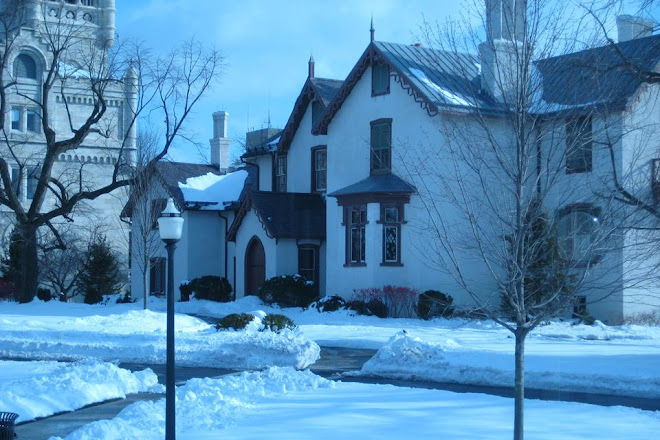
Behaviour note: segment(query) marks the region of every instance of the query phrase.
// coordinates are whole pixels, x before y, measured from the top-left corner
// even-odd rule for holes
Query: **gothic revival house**
[[[183,194],[178,205],[190,216],[201,210],[217,210],[214,225],[204,234],[191,230],[189,239],[215,248],[213,273],[228,277],[238,297],[256,294],[264,279],[298,273],[315,282],[320,295],[352,296],[355,289],[395,285],[449,292],[460,307],[476,305],[464,287],[469,284],[487,303],[500,304],[502,269],[478,254],[489,245],[492,252],[508,252],[507,229],[497,225],[510,214],[511,194],[496,160],[514,162],[516,139],[505,105],[516,83],[510,83],[511,48],[520,43],[517,27],[510,31],[503,24],[516,22],[500,1],[489,2],[488,40],[475,55],[453,53],[411,45],[374,41],[373,29],[371,42],[344,81],[316,78],[311,58],[307,77],[283,131],[260,131],[260,142],[250,142],[243,158],[247,168],[234,182],[246,184],[241,189],[217,177],[219,191]],[[648,22],[632,17],[620,18],[620,43],[536,61],[530,70],[538,87],[528,113],[538,124],[523,133],[534,138],[533,159],[524,190],[537,195],[553,226],[552,233],[563,263],[590,270],[576,307],[610,323],[660,307],[660,285],[648,274],[658,264],[657,252],[645,253],[639,243],[654,237],[638,233],[653,224],[621,198],[623,194],[644,202],[653,210],[658,197],[658,142],[660,138],[660,85],[647,82],[639,72],[660,71],[660,36],[653,36]],[[187,245],[185,268],[175,282],[188,278],[203,258],[194,256],[198,245]],[[177,199],[176,190],[203,186],[179,176],[170,195]],[[485,238],[482,242],[469,241],[475,231]],[[635,68],[621,68],[623,58]]]
[[[94,93],[90,84],[106,61],[115,36],[115,0],[70,0],[66,1],[28,0],[19,3],[18,10],[9,10],[15,2],[3,5],[3,14],[21,20],[20,24],[10,29],[4,29],[0,39],[7,50],[5,68],[2,72],[6,94],[6,114],[0,151],[0,157],[5,161],[17,202],[27,210],[32,202],[45,155],[45,135],[41,118],[46,117],[57,141],[68,138],[92,115],[99,96]],[[89,134],[78,147],[59,155],[53,164],[52,176],[58,189],[47,190],[42,210],[47,211],[61,203],[63,196],[78,188],[93,188],[109,183],[118,164],[134,164],[137,127],[133,122],[137,100],[137,74],[132,67],[125,67],[114,74],[102,93],[107,109],[101,120],[93,122],[96,133]],[[127,197],[116,191],[89,202],[80,203],[69,217],[53,219],[52,225],[61,231],[70,228],[82,240],[95,230],[101,230],[120,255],[127,255],[128,233],[119,223],[119,215]],[[15,218],[13,211],[8,208],[10,201],[9,191],[3,191],[3,202],[0,206],[0,242],[8,240]],[[52,41],[66,41],[66,48],[54,67]],[[42,86],[50,74],[57,75],[49,95],[44,95]],[[42,227],[39,232],[45,233],[48,228]]]

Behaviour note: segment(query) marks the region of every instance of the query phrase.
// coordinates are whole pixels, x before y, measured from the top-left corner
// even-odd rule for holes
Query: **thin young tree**
[[[20,239],[22,264],[20,281],[21,301],[30,301],[36,293],[39,279],[38,246],[40,228],[47,227],[60,240],[56,223],[92,213],[91,204],[122,187],[130,185],[135,175],[132,171],[137,118],[144,114],[160,120],[158,129],[163,133],[158,151],[144,171],[166,155],[174,142],[187,140],[185,123],[193,108],[221,73],[223,64],[219,51],[206,48],[194,41],[187,42],[164,56],[155,56],[138,45],[113,43],[114,36],[89,36],[85,22],[70,19],[63,13],[52,13],[51,2],[10,0],[1,4],[0,15],[0,203],[13,213],[12,221]],[[20,51],[25,26],[34,28],[43,44],[45,57],[34,81],[25,84],[10,65]],[[57,166],[58,160],[77,155],[78,149],[90,146],[112,146],[112,171],[103,175],[96,172],[93,163],[82,155],[77,166],[73,162],[63,170]],[[39,129],[20,137],[11,130],[10,118],[12,97],[34,109]],[[131,94],[127,120],[119,120],[114,102],[127,94]],[[12,164],[18,172],[18,176],[28,176],[30,197],[26,199],[22,185],[13,185]],[[64,2],[59,7],[72,8]],[[87,104],[80,114],[81,103]]]
[[[578,294],[599,282],[604,295],[619,281],[608,276],[609,252],[620,244],[619,227],[629,214],[610,197],[588,206],[581,202],[594,199],[591,175],[577,188],[571,177],[591,171],[593,147],[613,126],[606,107],[560,96],[566,86],[579,87],[580,76],[568,77],[562,74],[570,66],[575,74],[584,57],[562,57],[606,42],[595,33],[585,36],[585,27],[572,18],[573,11],[562,3],[536,0],[487,0],[474,2],[471,16],[464,21],[453,21],[446,27],[426,26],[429,44],[440,49],[428,53],[450,80],[469,83],[465,97],[442,91],[453,104],[435,118],[442,141],[431,150],[409,145],[399,153],[420,196],[429,221],[415,226],[421,228],[423,252],[435,252],[435,266],[451,275],[459,288],[467,293],[480,310],[515,335],[514,419],[513,439],[524,439],[525,341],[530,332],[545,320],[566,312],[573,304]],[[595,281],[594,271],[606,275]],[[507,313],[502,315],[503,302]]]

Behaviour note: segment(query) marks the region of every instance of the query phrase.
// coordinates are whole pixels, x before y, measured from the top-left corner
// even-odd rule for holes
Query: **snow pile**
[[[0,356],[22,359],[61,360],[78,360],[92,358],[130,363],[145,363],[164,364],[166,357],[166,315],[162,313],[119,306],[74,306],[69,309],[70,316],[63,316],[65,312],[58,304],[53,306],[51,315],[39,303],[33,306],[43,314],[30,313],[32,307],[9,306],[7,312],[13,309],[29,312],[25,314],[0,313]],[[175,339],[177,364],[181,366],[202,366],[235,369],[257,369],[273,365],[290,366],[301,369],[313,363],[319,358],[320,348],[316,343],[295,332],[287,331],[276,333],[269,331],[217,332],[214,327],[195,317],[176,314],[175,319]],[[98,311],[107,313],[103,315],[90,314]]]
[[[428,343],[403,331],[398,333],[370,359],[356,375],[360,375],[406,379],[493,386],[513,386],[514,378],[514,364],[512,355],[485,350],[476,350],[463,347],[454,340],[448,340],[444,343]],[[599,371],[598,365],[588,364],[581,369],[570,368],[558,369],[550,362],[545,362],[528,355],[525,380],[527,386],[531,388],[635,396],[650,398],[660,398],[660,377],[656,374],[633,369],[629,371],[620,371],[620,367],[625,364],[623,359],[616,370],[607,369],[603,372]]]
[[[211,173],[197,177],[188,178],[185,183],[179,183],[179,187],[183,194],[184,200],[188,203],[211,203],[211,206],[202,207],[202,209],[213,210],[224,210],[226,204],[237,201],[239,198],[248,174],[246,170],[241,170],[223,175]]]
[[[19,413],[18,422],[32,420],[36,418],[48,416],[59,412],[75,410],[89,404],[116,398],[123,398],[128,394],[143,392],[164,392],[164,388],[158,384],[157,376],[149,369],[133,373],[109,363],[90,360],[75,363],[0,361],[0,407],[4,411]]]
[[[285,440],[321,439],[348,440],[433,439],[462,440],[466,439],[499,440],[512,437],[513,403],[511,399],[489,395],[356,383],[331,382],[307,372],[295,371],[289,368],[272,368],[266,371],[216,379],[191,380],[177,390],[177,438],[193,440],[237,439],[246,440]],[[526,404],[526,430],[528,437],[540,440],[581,440],[589,437],[604,440],[645,440],[656,437],[660,426],[660,418],[652,412],[620,407],[604,407],[575,403],[528,400]],[[115,440],[124,439],[161,440],[164,436],[164,400],[153,402],[140,402],[127,407],[113,419],[91,423],[68,435],[65,440]]]
[[[273,367],[268,370],[215,379],[192,379],[177,389],[176,419],[178,432],[185,433],[188,438],[198,438],[193,433],[198,432],[218,431],[234,424],[241,418],[254,409],[258,400],[262,398],[273,398],[290,392],[310,392],[320,388],[332,388],[335,384],[308,371],[298,372],[290,368]],[[138,402],[125,408],[114,419],[98,421],[85,426],[67,436],[66,440],[101,439],[109,440],[120,439],[160,440],[164,437],[165,423],[165,399],[151,402]]]

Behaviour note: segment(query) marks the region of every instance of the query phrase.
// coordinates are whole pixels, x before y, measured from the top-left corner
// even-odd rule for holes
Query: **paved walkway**
[[[321,358],[309,369],[317,374],[328,378],[367,383],[392,384],[398,386],[448,390],[448,391],[482,393],[507,397],[512,397],[513,389],[505,387],[489,387],[428,382],[395,380],[363,377],[342,377],[343,372],[359,370],[365,362],[375,354],[375,350],[322,347]],[[94,405],[72,412],[53,416],[36,421],[18,425],[16,431],[20,440],[46,440],[52,436],[63,437],[79,427],[96,420],[112,418],[125,407],[139,400],[153,400],[165,397],[161,394],[149,394],[144,393],[131,395],[124,399],[119,399]],[[620,397],[595,394],[537,390],[526,388],[526,398],[580,402],[606,406],[623,405],[647,410],[660,411],[660,401],[651,399]],[[217,377],[240,372],[232,370],[212,368],[195,368],[177,367],[176,381],[178,385],[194,377]],[[165,365],[119,364],[124,368],[135,370],[150,368],[157,374],[161,383],[165,382]]]

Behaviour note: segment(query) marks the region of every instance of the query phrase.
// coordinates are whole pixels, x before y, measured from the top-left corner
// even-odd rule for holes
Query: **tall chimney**
[[[517,56],[525,37],[526,21],[526,10],[527,0],[486,0],[486,32],[487,40],[479,46],[479,50],[481,61],[482,89],[499,102],[511,102],[515,94],[518,78],[518,64],[520,57]]]
[[[308,62],[308,78],[314,78],[315,72],[315,63],[314,59],[312,55],[310,55],[310,58]]]
[[[213,138],[209,140],[211,149],[210,154],[210,160],[212,165],[217,167],[221,171],[226,171],[229,166],[229,150],[230,140],[227,136],[227,130],[228,112],[224,111],[217,111],[212,114],[213,120]]]
[[[652,36],[655,23],[651,20],[644,19],[640,17],[628,15],[621,15],[616,18],[618,34],[618,41],[622,42],[645,37]]]

